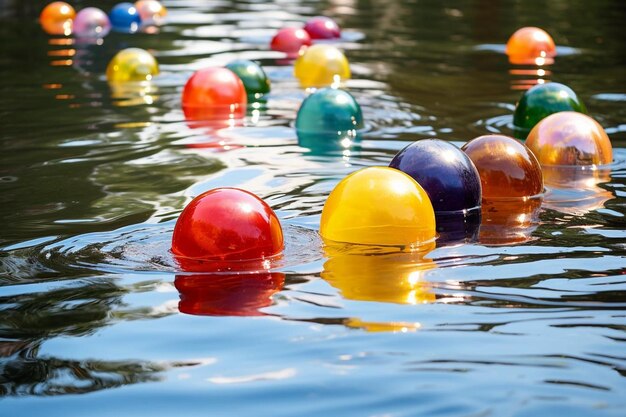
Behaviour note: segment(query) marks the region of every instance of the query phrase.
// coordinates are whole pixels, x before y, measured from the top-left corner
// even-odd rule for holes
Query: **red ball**
[[[292,57],[296,57],[303,47],[307,47],[311,45],[311,38],[307,32],[304,29],[291,27],[287,27],[280,30],[273,38],[270,46],[272,50],[288,53],[287,54]]]
[[[174,284],[180,294],[179,311],[186,314],[197,315],[224,316],[255,316],[264,315],[259,309],[272,305],[272,296],[283,288],[285,276],[281,273],[271,273],[244,274],[214,274],[180,275],[176,276]]]
[[[310,35],[311,39],[335,39],[340,38],[341,34],[340,28],[337,23],[333,20],[327,17],[321,16],[317,16],[319,17],[314,17],[308,20],[303,29]]]
[[[240,119],[245,117],[247,104],[247,94],[241,79],[229,69],[218,67],[212,67],[196,71],[187,82],[183,90],[182,101],[183,112],[188,120],[215,120]]]
[[[193,199],[185,208],[176,222],[172,240],[172,251],[182,268],[189,271],[211,271],[237,268],[227,266],[234,261],[262,261],[281,253],[284,246],[282,229],[276,214],[265,202],[255,195],[244,190],[233,188],[218,188],[206,192]]]

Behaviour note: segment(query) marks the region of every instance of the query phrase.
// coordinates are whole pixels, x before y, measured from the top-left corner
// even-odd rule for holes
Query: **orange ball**
[[[611,142],[601,125],[589,116],[576,112],[570,112],[566,111],[553,114],[540,121],[531,131],[526,141],[526,146],[534,153],[541,165],[554,166],[572,166],[605,165],[611,163],[613,158]]]
[[[247,94],[241,79],[229,69],[218,67],[212,67],[199,70],[188,80],[184,88],[182,98],[182,105],[185,116],[188,120],[216,120],[241,119],[245,117],[247,104]]]
[[[525,27],[516,31],[509,39],[506,46],[506,53],[509,57],[509,61],[513,64],[527,65],[530,64],[541,65],[552,64],[554,61],[553,57],[557,55],[555,44],[552,38],[548,33],[541,29],[536,27]]]
[[[537,159],[525,145],[513,138],[501,135],[485,135],[474,139],[465,144],[462,148],[470,158],[478,170],[481,181],[483,201],[494,199],[531,197],[543,192],[543,182],[541,168]]]
[[[75,10],[72,6],[64,2],[59,1],[48,4],[40,14],[40,23],[42,27],[48,34],[55,35],[70,35],[72,28],[72,21],[76,15]]]

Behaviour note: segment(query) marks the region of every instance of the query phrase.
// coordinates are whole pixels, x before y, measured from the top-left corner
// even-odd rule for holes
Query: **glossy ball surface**
[[[499,135],[485,135],[474,139],[465,144],[462,149],[470,158],[479,172],[481,183],[483,203],[487,200],[517,198],[534,196],[543,192],[543,183],[541,167],[532,152],[523,144],[517,140],[507,136]]]
[[[76,14],[75,10],[72,6],[65,2],[58,1],[48,4],[41,12],[39,20],[42,27],[46,33],[53,35],[68,35],[71,33],[73,20]]]
[[[307,48],[301,56],[296,61],[294,67],[294,74],[299,80],[301,85],[306,88],[311,87],[322,87],[343,82],[350,78],[351,74],[348,61],[343,53],[338,49],[330,45],[318,44]]]
[[[253,61],[245,60],[236,60],[227,64],[226,68],[234,72],[242,81],[249,99],[256,99],[270,92],[270,82],[265,72],[261,66]]]
[[[234,188],[218,188],[206,192],[193,199],[185,208],[176,222],[172,240],[172,251],[176,257],[180,257],[184,260],[215,261],[236,261],[259,260],[280,254],[283,249],[283,235],[281,225],[275,213],[263,200],[253,194],[243,190]],[[210,270],[210,265],[205,266]]]
[[[308,20],[304,26],[304,30],[310,35],[311,39],[335,39],[340,38],[341,34],[340,28],[334,20],[324,16],[317,16],[319,17],[314,17]]]
[[[568,166],[605,165],[611,163],[613,158],[611,142],[601,125],[589,116],[574,112],[561,112],[551,115],[540,121],[531,131],[526,141],[526,146],[535,154],[541,165],[558,166]]]
[[[392,160],[389,166],[402,171],[414,178],[424,189],[428,194],[435,211],[437,230],[440,234],[438,242],[462,240],[474,237],[480,224],[481,216],[481,186],[480,179],[477,169],[467,155],[451,143],[437,139],[423,139],[415,142],[402,149]]]
[[[285,276],[281,273],[268,273],[240,274],[213,274],[177,275],[174,284],[180,294],[179,311],[186,314],[213,316],[260,316],[265,314],[258,310],[272,304],[272,296],[283,288]]]
[[[397,170],[386,167],[368,167],[352,173],[339,182],[327,199],[322,212],[320,230],[321,236],[328,241],[372,245],[386,245],[405,246],[422,244],[435,238],[435,218],[432,205],[424,189],[409,176]]]
[[[481,186],[478,171],[468,156],[462,151],[451,143],[437,139],[423,139],[415,142],[402,149],[392,160],[389,166],[401,170],[416,180],[428,194],[436,214],[440,212],[460,211],[479,208],[481,204]]]
[[[358,130],[363,128],[363,118],[361,109],[359,105],[351,94],[343,90],[331,88],[324,88],[314,92],[303,101],[298,111],[295,125],[298,136],[307,135],[312,135],[320,140],[334,141],[348,139],[356,136]]]
[[[95,7],[88,7],[79,11],[76,16],[73,23],[73,32],[77,37],[94,38],[101,38],[106,36],[110,32],[111,24],[109,19],[105,12]]]
[[[280,29],[276,35],[272,38],[270,46],[272,50],[283,52],[287,53],[289,57],[296,57],[302,49],[311,45],[311,39],[308,33],[304,30],[300,28],[287,27]]]
[[[513,121],[514,127],[529,131],[540,121],[551,114],[564,111],[573,111],[587,114],[586,107],[573,90],[566,86],[559,83],[551,82],[544,84],[539,84],[524,92],[515,109]]]
[[[247,96],[245,88],[240,78],[227,68],[212,67],[196,71],[185,85],[182,96],[182,105],[185,116],[188,120],[213,120],[240,119],[245,117],[247,104]]]
[[[136,82],[149,81],[160,72],[156,59],[148,52],[139,48],[128,48],[117,53],[111,60],[108,65],[106,72],[107,80],[112,83],[123,82]]]
[[[116,5],[112,8],[109,14],[110,22],[114,29],[124,31],[133,32],[137,30],[141,22],[141,18],[138,11],[133,3],[128,2],[124,2]]]
[[[137,10],[141,19],[142,23],[155,24],[161,23],[163,19],[167,14],[167,10],[159,1],[155,0],[140,0],[134,3]]]
[[[509,39],[506,46],[506,53],[509,57],[509,61],[514,64],[525,65],[541,65],[552,64],[554,56],[557,54],[555,44],[552,38],[548,33],[541,29],[536,27],[525,27],[516,31]]]

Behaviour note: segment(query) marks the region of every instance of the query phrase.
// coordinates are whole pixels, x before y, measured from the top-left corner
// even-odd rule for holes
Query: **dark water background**
[[[619,1],[276,1],[164,1],[170,13],[159,34],[109,34],[102,45],[60,44],[41,31],[36,19],[44,1],[0,0],[0,391],[1,416],[209,415],[300,416],[624,416],[626,412],[626,47],[626,3]],[[522,86],[541,78],[571,85],[611,137],[616,155],[609,172],[590,192],[552,191],[553,204],[542,208],[539,225],[524,231],[530,239],[523,243],[495,246],[479,242],[440,247],[419,262],[399,256],[356,257],[344,254],[326,257],[316,232],[326,195],[344,175],[366,165],[384,165],[409,141],[435,136],[459,144],[489,131],[511,134],[512,111]],[[174,221],[191,197],[216,186],[239,186],[260,195],[277,211],[285,230],[287,247],[284,261],[274,273],[255,277],[222,276],[178,306],[184,279],[168,252]],[[292,122],[304,94],[279,54],[266,47],[277,29],[321,13],[335,18],[345,30],[339,45],[350,59],[354,78],[346,85],[363,107],[368,129],[362,145],[345,153],[324,153],[298,146]],[[250,113],[245,127],[213,131],[188,127],[179,108],[182,87],[195,68],[223,64],[235,58],[258,59],[269,73],[273,89],[265,109]],[[103,77],[107,62],[119,49],[132,46],[152,50],[162,67],[152,90],[139,96],[111,90]],[[514,30],[527,24],[546,28],[561,48],[555,63],[542,76],[508,64],[503,45]],[[94,5],[109,10],[115,1],[73,2],[77,8]]]

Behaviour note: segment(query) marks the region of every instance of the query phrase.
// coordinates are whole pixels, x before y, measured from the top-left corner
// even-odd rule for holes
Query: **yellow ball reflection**
[[[334,46],[321,44],[317,44],[309,47],[301,54],[296,61],[294,67],[294,74],[299,80],[301,85],[306,88],[311,87],[321,87],[333,85],[338,85],[351,77],[351,74],[348,61],[343,53]]]
[[[154,57],[148,52],[139,48],[129,48],[121,51],[116,54],[109,63],[106,72],[107,79],[110,83],[127,82],[136,82],[149,81],[159,73],[158,63]]]
[[[321,217],[320,232],[323,238],[329,241],[370,245],[393,246],[405,246],[410,247],[434,240],[436,235],[434,210],[428,196],[422,187],[412,178],[403,172],[387,167],[368,167],[352,173],[339,182],[328,198],[324,206]]]
[[[329,258],[324,265],[324,269],[321,275],[328,283],[339,290],[344,298],[353,300],[370,301],[405,304],[420,304],[436,302],[436,298],[429,283],[425,278],[426,273],[436,267],[435,263],[430,259],[424,257],[424,252],[414,253],[401,252],[376,254],[351,251],[347,251],[343,248],[327,247],[326,252]]]

